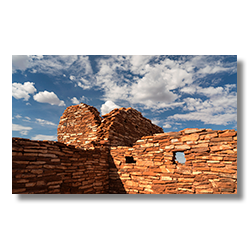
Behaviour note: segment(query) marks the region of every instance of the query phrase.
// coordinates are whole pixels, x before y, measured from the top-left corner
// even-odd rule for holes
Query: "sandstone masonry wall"
[[[145,193],[143,194],[154,193],[160,194],[183,193],[187,194],[218,193],[224,194],[233,193],[237,193],[237,132],[233,130],[215,131],[208,129],[186,129],[181,131],[148,136],[143,137],[135,143],[133,147],[111,147],[111,156],[109,178],[109,183],[110,193]],[[178,163],[175,159],[176,152],[184,152],[186,160],[185,164]]]
[[[39,141],[17,138],[12,138],[12,193],[32,194],[45,193],[72,194],[95,193],[108,193],[109,187],[109,182],[108,178],[109,168],[108,162],[109,152],[108,148],[98,148],[85,150],[83,149],[77,149],[73,146],[68,146],[60,142],[48,141]]]
[[[97,140],[97,129],[100,125],[102,120],[97,109],[91,106],[81,103],[81,104],[68,107],[64,112],[60,120],[59,125],[57,131],[58,137],[58,141],[67,144],[74,145],[80,147],[85,147],[91,142]]]
[[[125,109],[124,107],[119,109],[115,109],[109,113],[103,116],[104,118],[101,123],[97,131],[98,133],[98,142],[106,145],[113,146],[130,146],[144,135],[152,135],[156,133],[162,133],[164,132],[162,128],[158,126],[153,124],[150,120],[142,116],[140,112],[134,109],[130,108]]]
[[[126,108],[115,109],[101,118],[96,108],[83,104],[67,107],[61,118],[58,128],[58,142],[50,141],[36,141],[18,138],[12,138],[12,183],[13,193],[73,193],[95,193],[162,194],[237,194],[237,131],[233,130],[187,129],[177,132],[163,133],[163,130],[141,115],[141,113],[131,108]],[[176,152],[184,152],[186,161],[183,165],[175,160]]]
[[[115,109],[101,118],[98,111],[94,107],[83,104],[78,105],[70,106],[64,112],[60,120],[58,128],[58,141],[83,148],[93,147],[93,145],[99,144],[109,146],[113,145],[113,146],[117,145],[132,146],[133,143],[144,135],[152,135],[156,133],[164,133],[163,129],[156,125],[152,124],[150,120],[142,116],[140,112],[131,108],[124,109],[126,108]]]

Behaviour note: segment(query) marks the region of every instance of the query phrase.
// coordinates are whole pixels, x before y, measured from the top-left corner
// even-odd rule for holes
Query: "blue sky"
[[[67,107],[82,102],[96,107],[102,115],[118,107],[132,107],[138,110],[146,117],[152,120],[152,122],[162,127],[165,132],[182,130],[188,128],[237,129],[237,56],[140,56],[88,56],[84,55],[62,56],[18,55],[12,57],[12,136],[41,140],[45,139],[52,140],[57,140],[57,126],[61,116]]]

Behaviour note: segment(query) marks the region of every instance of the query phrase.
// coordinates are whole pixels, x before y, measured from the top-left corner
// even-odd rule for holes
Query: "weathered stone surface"
[[[183,130],[185,134],[188,134],[200,132],[204,131],[206,129],[197,129],[199,128],[189,129],[190,128],[186,129]]]
[[[22,156],[19,154],[13,156],[13,193],[86,193],[82,188],[82,183],[78,184],[80,176],[82,181],[92,179],[91,182],[96,184],[98,188],[98,192],[104,193],[108,193],[108,183],[104,184],[107,180],[108,170],[108,150],[98,148],[91,150],[77,149],[71,146],[67,146],[58,142],[53,142],[53,144],[49,141],[45,142],[39,141],[38,144],[32,146],[35,153],[28,153]],[[18,150],[20,146],[24,149],[30,147],[29,140],[13,138],[13,148]],[[45,147],[52,150],[53,154],[43,152]],[[75,158],[82,161],[74,167],[73,165],[76,161],[70,158]],[[32,155],[26,155],[29,154],[36,154],[36,158]],[[81,171],[77,168],[81,166]],[[31,159],[29,161],[25,159]]]
[[[181,150],[185,150],[190,149],[190,146],[186,145],[175,145],[174,149],[175,151],[178,150],[176,151]]]
[[[199,134],[195,134],[197,133],[193,134],[192,134],[181,137],[181,141],[197,141],[199,138]]]
[[[101,118],[97,110],[87,105],[81,104],[67,108],[60,121],[58,129],[58,137],[62,142],[42,141],[31,141],[27,139],[13,138],[13,166],[12,183],[13,193],[129,193],[134,194],[165,193],[188,194],[237,193],[237,132],[232,130],[216,131],[209,129],[187,129],[176,132],[165,133],[158,127],[154,125],[137,111],[130,108],[116,109]],[[185,154],[186,160],[184,164],[177,162],[174,155],[178,150]]]
[[[224,150],[231,149],[234,147],[232,146],[227,144],[223,144],[223,145],[214,146],[210,147],[210,150],[213,151],[219,151]]]
[[[219,137],[232,137],[236,135],[238,133],[235,131],[227,131],[223,133],[221,133],[220,132]]]

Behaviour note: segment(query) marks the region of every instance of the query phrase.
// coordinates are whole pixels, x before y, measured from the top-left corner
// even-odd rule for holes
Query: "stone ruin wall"
[[[97,140],[97,130],[101,123],[101,118],[98,111],[93,107],[89,106],[85,104],[78,104],[80,105],[71,106],[66,109],[61,117],[57,131],[58,138],[58,142],[63,142],[61,143],[77,146],[82,148],[84,147],[93,141]]]
[[[48,141],[39,141],[17,138],[12,138],[12,193],[33,194],[45,193],[50,194],[78,194],[109,193],[109,179],[108,181],[109,166],[108,161],[109,153],[107,148],[98,148],[86,150],[78,149],[73,146],[68,146],[60,142]]]
[[[124,108],[116,109],[101,118],[98,111],[94,108],[85,104],[67,107],[61,119],[58,128],[58,142],[46,141],[34,141],[26,139],[14,138],[12,142],[13,159],[12,163],[13,179],[12,183],[13,193],[107,193],[172,194],[188,194],[217,193],[226,194],[237,193],[237,132],[233,130],[215,131],[208,129],[187,129],[177,132],[164,133],[160,127],[154,125],[137,111],[131,108]],[[175,159],[175,152],[184,152],[186,160],[185,164],[178,163]]]
[[[109,185],[111,193],[148,194],[152,193],[161,194],[222,194],[237,193],[237,132],[233,130],[215,131],[208,129],[187,129],[177,132],[166,133],[143,137],[134,144],[133,147],[111,147],[111,159],[109,177]],[[184,152],[186,160],[185,164],[181,164],[175,160],[175,156],[176,152]]]
[[[142,116],[140,112],[131,108],[124,109],[126,108],[115,109],[101,118],[97,109],[91,106],[84,104],[77,105],[68,107],[64,112],[60,120],[58,128],[58,141],[61,142],[83,148],[88,148],[98,144],[108,146],[132,146],[133,143],[145,135],[152,135],[156,133],[164,133],[163,129],[155,125],[148,119]]]

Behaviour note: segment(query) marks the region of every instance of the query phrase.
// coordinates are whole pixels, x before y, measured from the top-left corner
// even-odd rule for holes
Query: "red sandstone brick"
[[[232,161],[230,162],[234,161],[237,161],[237,156],[233,157],[232,156],[230,157],[224,157],[223,160],[226,161]]]
[[[208,152],[209,151],[209,147],[198,147],[197,148],[193,148],[192,147],[191,152]]]
[[[140,186],[137,182],[131,181],[126,181],[124,184],[124,185],[136,187],[139,185]]]
[[[19,180],[15,181],[18,183],[25,183],[29,182],[29,180],[23,179]]]
[[[210,167],[195,167],[195,171],[209,171],[210,169]]]
[[[206,134],[204,137],[205,140],[208,139],[214,138],[218,136],[218,134],[216,133],[209,133],[211,134]]]
[[[22,156],[23,155],[22,152],[12,152],[12,156]]]
[[[234,174],[235,172],[235,170],[232,170],[224,168],[215,168],[211,167],[211,171],[217,172],[224,173]]]
[[[161,193],[166,189],[164,188],[167,188],[162,185],[153,185],[152,188],[152,190],[156,191],[157,193]]]
[[[188,128],[183,130],[185,134],[197,133],[200,132],[205,131],[205,129],[199,129],[197,128],[191,129]]]
[[[212,194],[213,193],[213,189],[211,188],[209,189],[204,189],[206,190],[200,189],[196,189],[195,192],[197,194]]]
[[[27,183],[26,182],[25,187],[34,187],[36,184],[36,182],[32,182],[31,183]]]
[[[36,185],[39,186],[43,186],[47,184],[42,180],[41,181],[37,181]]]
[[[144,170],[143,175],[148,176],[152,176],[150,175],[154,176],[155,174],[155,172],[149,171],[145,171]]]
[[[219,145],[217,146],[213,146],[209,149],[212,151],[217,151],[229,149],[232,149],[233,147],[229,145]]]
[[[34,169],[36,170],[31,170],[31,173],[35,174],[39,174],[43,173],[43,170],[39,169]]]
[[[13,161],[14,164],[18,164],[27,165],[29,164],[29,161]]]
[[[26,188],[22,188],[18,189],[12,189],[12,194],[22,193],[26,191]]]
[[[208,163],[208,166],[211,167],[217,168],[221,168],[225,167],[225,164],[219,163]]]
[[[199,134],[191,134],[189,135],[188,135],[181,137],[181,141],[197,141],[199,138]]]
[[[227,131],[223,133],[221,133],[220,132],[219,137],[232,137],[236,135],[238,133],[234,131]]]
[[[178,178],[178,181],[181,182],[186,182],[190,183],[194,182],[194,178]]]

